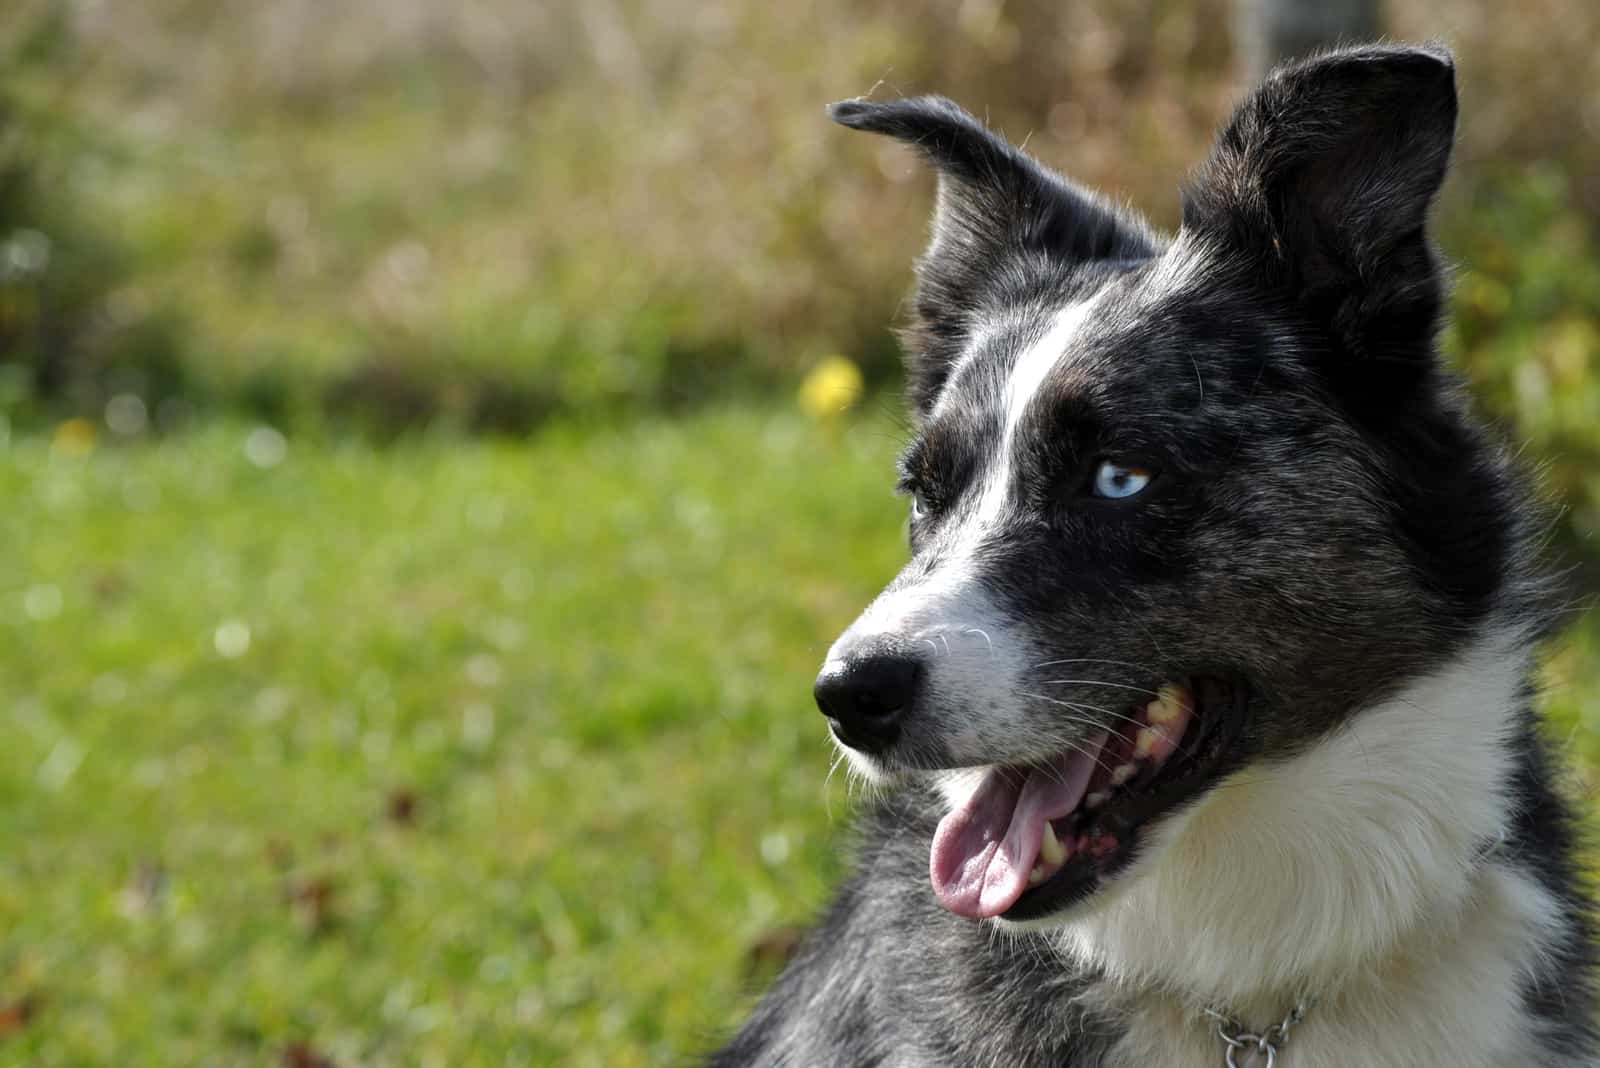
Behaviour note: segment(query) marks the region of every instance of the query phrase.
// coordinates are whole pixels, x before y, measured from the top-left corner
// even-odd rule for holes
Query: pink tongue
[[[972,918],[989,918],[1006,912],[1027,889],[1030,872],[1038,859],[1046,823],[1071,813],[1082,800],[1105,736],[1092,741],[1085,752],[1074,752],[1043,769],[1030,770],[1023,779],[1015,770],[991,769],[968,800],[942,819],[934,835],[930,858],[930,880],[940,904],[953,913]]]

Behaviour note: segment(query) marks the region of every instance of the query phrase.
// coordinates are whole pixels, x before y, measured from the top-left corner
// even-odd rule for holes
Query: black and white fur
[[[913,497],[912,560],[830,651],[833,666],[871,645],[918,656],[916,691],[890,748],[849,758],[881,790],[862,817],[858,861],[819,926],[713,1066],[1218,1066],[1224,1050],[1202,1010],[1217,1006],[1259,1031],[1308,994],[1318,999],[1278,1058],[1282,1068],[1597,1065],[1594,933],[1575,869],[1573,823],[1531,708],[1535,645],[1550,629],[1528,479],[1471,417],[1461,386],[1436,356],[1444,278],[1425,223],[1450,155],[1456,113],[1453,62],[1440,47],[1371,47],[1333,53],[1276,71],[1241,104],[1184,192],[1181,230],[1168,238],[1044,168],[942,98],[838,104],[836,121],[914,144],[939,172],[938,208],[905,341],[916,435],[903,461],[902,488]],[[1092,896],[1044,919],[972,921],[939,909],[928,886],[928,839],[980,767],[1048,759],[1094,727],[1066,708],[1112,708],[1134,689],[1198,670],[1224,672],[1249,687],[1247,725],[1207,791],[1148,826],[1136,861]],[[1087,472],[1106,457],[1129,458],[1158,473],[1146,494],[1121,502],[1086,495]]]

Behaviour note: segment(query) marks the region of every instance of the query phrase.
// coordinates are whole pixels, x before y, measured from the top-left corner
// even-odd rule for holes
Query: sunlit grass
[[[0,727],[0,1007],[31,997],[38,1012],[21,1032],[0,1038],[4,1063],[269,1063],[302,1039],[340,1064],[655,1064],[711,1035],[739,999],[748,946],[776,924],[805,917],[835,872],[824,780],[831,754],[809,698],[809,680],[828,641],[896,566],[901,508],[887,493],[892,430],[872,422],[826,436],[790,414],[733,413],[590,435],[552,432],[530,446],[449,440],[411,442],[386,453],[361,444],[290,441],[286,453],[248,451],[249,427],[222,427],[148,447],[96,448],[80,459],[29,438],[1,454]]]

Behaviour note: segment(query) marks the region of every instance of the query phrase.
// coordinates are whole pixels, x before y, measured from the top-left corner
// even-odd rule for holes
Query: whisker
[[[1068,743],[1068,748],[1075,752],[1088,758],[1100,768],[1110,773],[1113,769],[1101,759],[1097,753],[1093,753],[1079,745],[1072,743]]]
[[[1086,717],[1070,715],[1066,717],[1069,722],[1081,724],[1095,730],[1104,732],[1126,742],[1131,742],[1127,735],[1104,727],[1100,724]],[[1100,761],[1097,755],[1092,755],[1077,743],[1066,742],[1067,747],[1083,755],[1088,756],[1103,768],[1110,769],[1107,765]],[[1024,696],[1042,697],[1042,695],[1029,694],[1023,691],[1017,691]]]
[[[963,630],[963,634],[968,634],[975,633],[984,639],[988,647],[990,655],[993,656],[993,647],[992,642],[988,634],[980,628],[970,627]]]
[[[1075,702],[1067,701],[1045,695],[1034,695],[1044,699],[1068,707],[1080,710],[1092,711],[1123,720],[1142,727],[1147,725],[1145,721],[1130,715],[1100,706],[1082,702]]]
[[[838,750],[825,778],[823,789],[827,816],[831,823],[833,819],[832,796],[829,788],[832,779],[840,766],[847,758],[845,752]]]
[[[1101,769],[1109,772],[1114,770],[1098,757],[1077,743],[1067,742],[1066,745],[1068,749],[1091,760]],[[1048,764],[1032,765],[1032,769],[1050,778],[1058,784],[1065,785],[1066,781],[1064,775]],[[1092,727],[1096,725],[1087,720],[1078,719],[1074,717],[1075,721],[1080,722]]]
[[[1142,728],[1148,725],[1145,722],[1130,716],[1096,706],[1071,702],[1041,694],[1018,690],[1019,694],[1048,702],[1060,706],[1082,711],[1093,711],[1132,723]],[[1133,741],[1128,734],[1108,728],[1102,728],[1124,741]],[[1090,724],[1094,722],[1083,717],[1069,717],[1072,721]]]
[[[1124,661],[1099,658],[1068,658],[1048,661],[1035,665],[1034,670],[1046,667],[1070,663],[1106,663],[1142,669],[1145,665]]]
[[[1033,766],[1033,770],[1042,775],[1050,779],[1059,785],[1065,785],[1065,777],[1053,767],[1047,764]]]
[[[1063,774],[1048,764],[1029,765],[1029,773],[1042,775],[1058,785],[1065,785],[1066,780]]]
[[[1154,697],[1160,697],[1159,692],[1142,687],[1126,684],[1094,680],[1076,679],[1061,679],[1043,680],[1041,684],[1078,684],[1090,686],[1100,686],[1123,689],[1141,693]]]

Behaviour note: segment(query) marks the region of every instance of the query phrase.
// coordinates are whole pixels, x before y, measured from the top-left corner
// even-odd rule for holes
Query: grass
[[[17,440],[0,457],[0,557],[9,562],[0,595],[0,725],[0,1007],[32,999],[33,1019],[0,1042],[0,1064],[273,1064],[299,1041],[342,1065],[505,1063],[655,1065],[715,1034],[739,1000],[748,946],[777,924],[806,916],[836,871],[824,781],[831,755],[809,699],[809,680],[826,644],[897,565],[902,507],[887,492],[892,433],[876,423],[831,435],[788,413],[727,412],[590,436],[553,430],[532,444],[421,439],[384,452],[356,442],[293,442],[273,467],[272,438],[227,425],[150,446],[83,448],[82,439]]]
[[[290,439],[237,423],[132,446],[93,441],[82,424],[0,449],[0,728],[0,1063],[39,1066],[98,1063],[244,1065],[663,1064],[705,1045],[742,1010],[753,946],[774,929],[809,916],[840,869],[836,849],[847,805],[807,689],[824,647],[900,563],[903,507],[887,494],[896,433],[885,419],[829,428],[787,411],[725,409],[606,432],[551,428],[529,443],[418,437],[384,449],[354,440]],[[1562,727],[1592,755],[1600,711],[1593,706],[1594,632],[1554,660]]]

